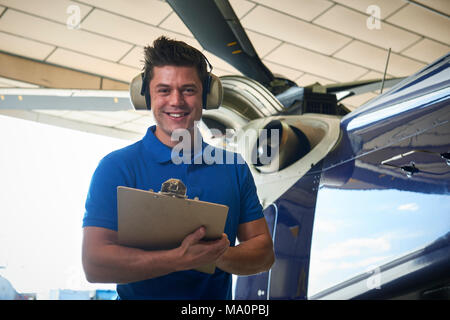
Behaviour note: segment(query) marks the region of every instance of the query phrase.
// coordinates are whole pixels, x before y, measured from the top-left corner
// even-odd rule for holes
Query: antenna
[[[383,92],[384,84],[386,76],[387,70],[388,65],[391,51],[391,48],[389,48],[388,53],[386,64],[383,77],[382,84],[381,83],[380,95]]]

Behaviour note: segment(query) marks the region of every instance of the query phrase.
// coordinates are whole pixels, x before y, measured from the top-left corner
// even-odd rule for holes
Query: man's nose
[[[169,98],[171,99],[169,101],[171,105],[178,106],[184,104],[184,98],[182,92],[181,92],[178,90],[172,90],[172,91]]]

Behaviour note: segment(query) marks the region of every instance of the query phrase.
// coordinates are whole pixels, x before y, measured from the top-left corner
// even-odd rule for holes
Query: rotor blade
[[[189,29],[204,49],[221,58],[229,63],[246,76],[268,86],[274,77],[270,70],[264,65],[255,50],[232,8],[227,0],[166,0],[169,4]]]

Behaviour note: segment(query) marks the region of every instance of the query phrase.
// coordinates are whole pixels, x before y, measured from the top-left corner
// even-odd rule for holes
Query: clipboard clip
[[[183,182],[181,180],[177,179],[171,178],[162,184],[160,193],[174,197],[181,198],[187,198],[186,193],[187,189]]]

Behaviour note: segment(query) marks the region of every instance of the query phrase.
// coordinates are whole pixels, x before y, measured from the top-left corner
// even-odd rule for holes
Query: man
[[[93,176],[86,202],[86,211],[83,221],[84,230],[82,259],[87,280],[91,282],[116,283],[120,299],[231,299],[231,274],[249,275],[269,270],[274,260],[272,241],[256,193],[256,188],[247,164],[237,161],[233,164],[173,163],[171,157],[172,148],[179,142],[171,139],[172,133],[178,129],[188,130],[192,137],[196,129],[194,123],[202,117],[203,83],[208,74],[205,58],[202,53],[182,42],[160,37],[150,46],[145,48],[145,61],[144,74],[149,83],[150,100],[156,126],[150,127],[141,141],[111,153],[102,159]],[[224,233],[220,239],[213,241],[201,241],[205,234],[205,228],[201,227],[185,238],[180,246],[171,250],[148,251],[119,245],[117,235],[117,186],[126,186],[146,190],[160,190],[162,182],[172,178],[180,179],[187,187],[188,198],[200,197],[199,200],[227,205],[229,210]],[[196,271],[191,269],[210,263],[216,263],[216,272],[212,275]],[[235,246],[236,235],[240,242]]]

